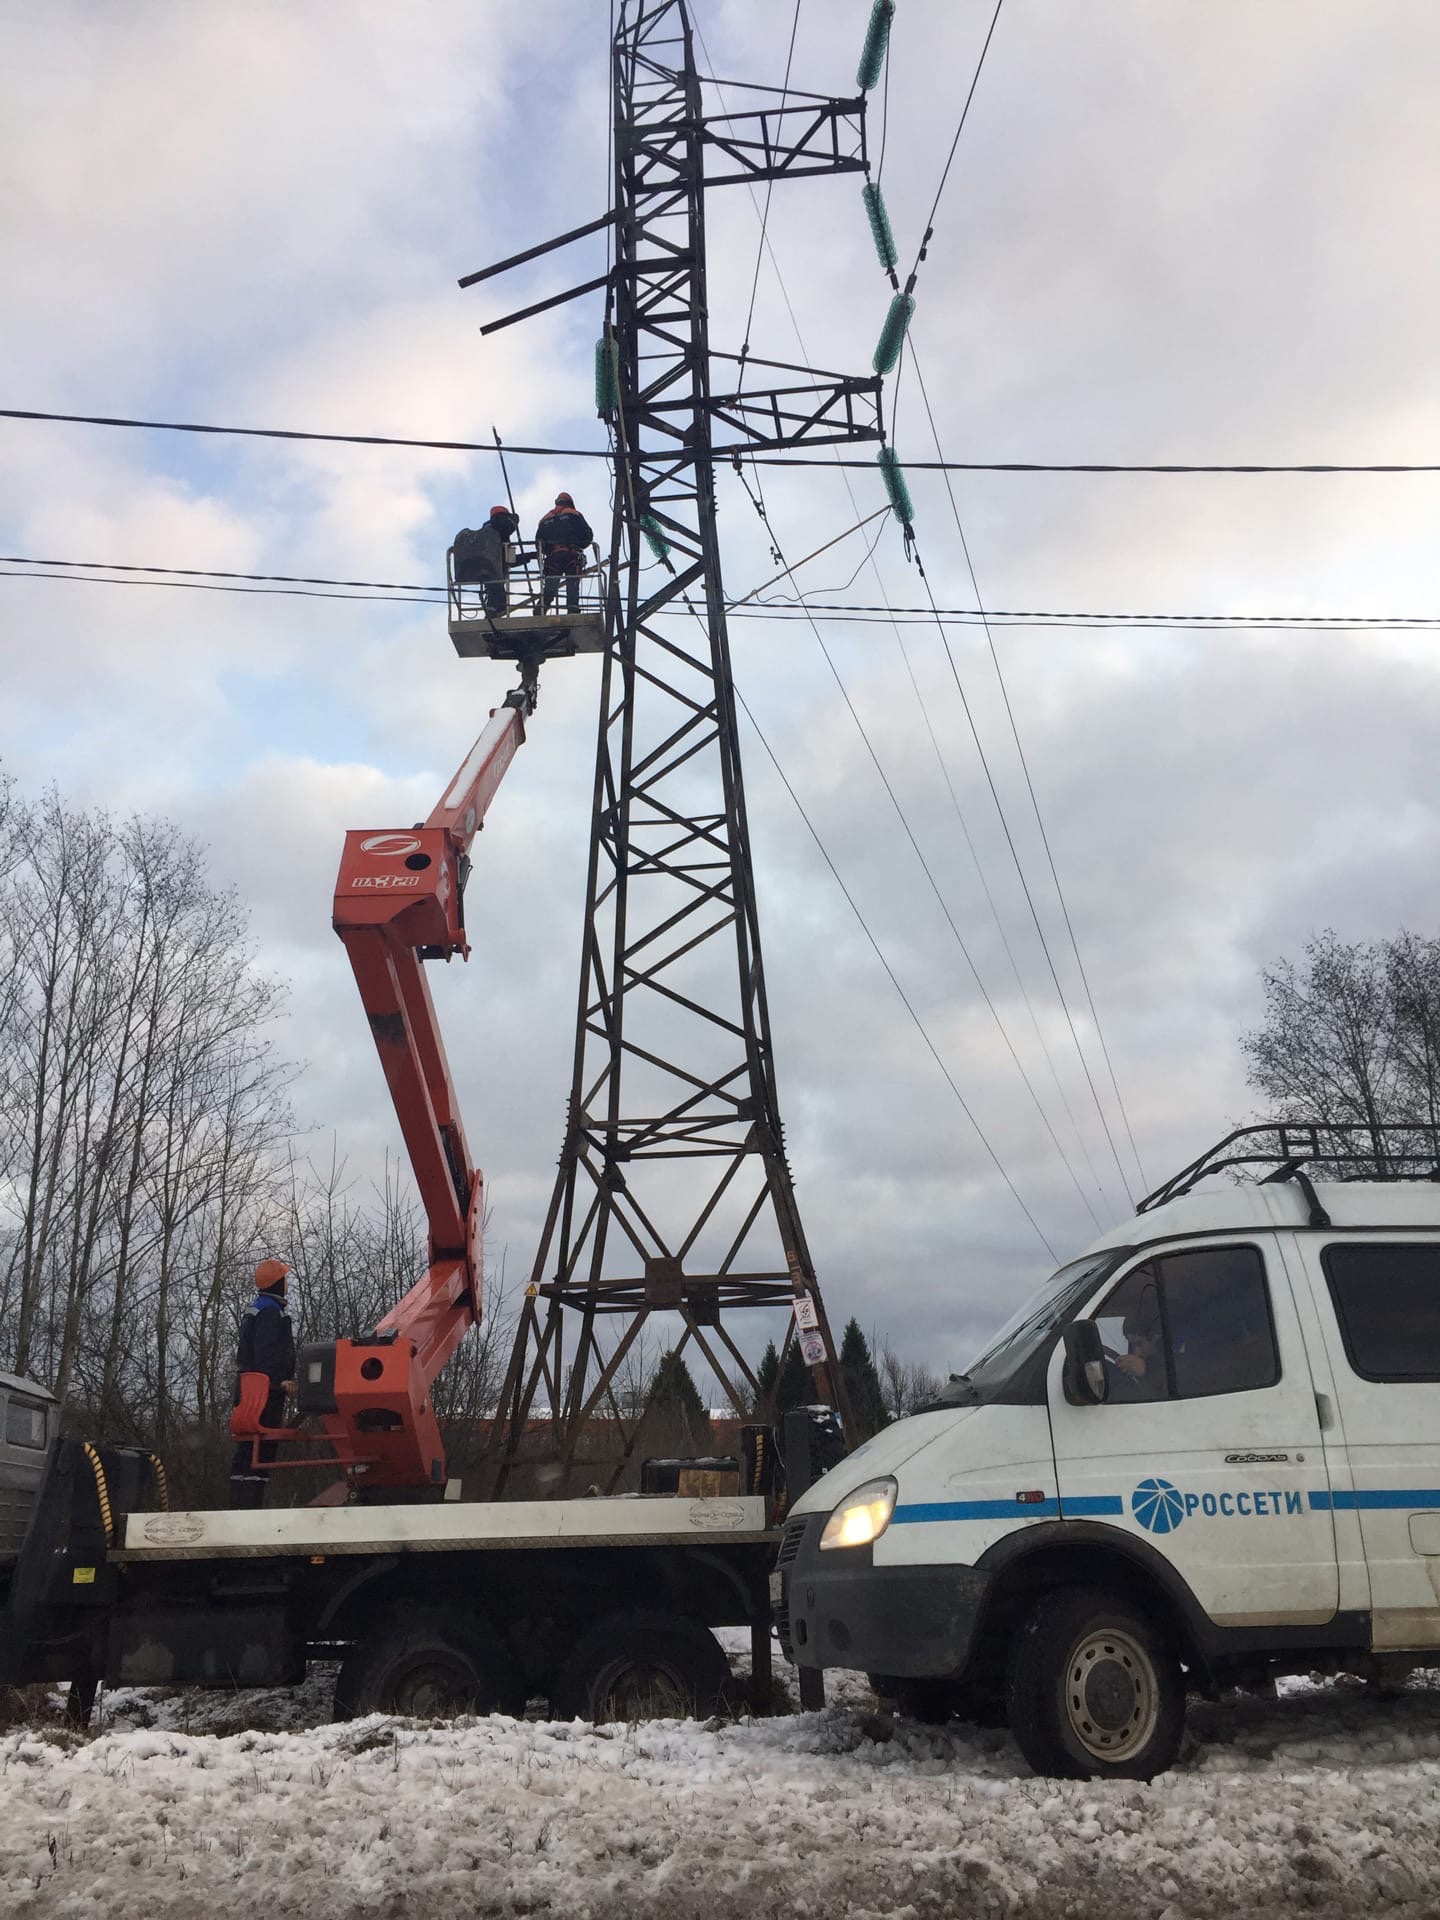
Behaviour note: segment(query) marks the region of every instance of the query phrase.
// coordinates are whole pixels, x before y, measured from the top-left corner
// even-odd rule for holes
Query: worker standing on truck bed
[[[239,1401],[239,1375],[263,1372],[271,1383],[259,1424],[276,1428],[282,1423],[286,1396],[295,1394],[296,1347],[285,1295],[290,1268],[278,1259],[266,1258],[255,1267],[256,1297],[242,1318],[237,1357],[236,1405]],[[263,1503],[268,1463],[276,1458],[277,1442],[243,1440],[237,1444],[230,1476],[230,1507],[240,1509],[258,1509]]]
[[[537,537],[545,575],[543,606],[548,611],[558,595],[560,578],[566,578],[566,611],[577,612],[579,603],[579,576],[583,569],[583,550],[594,540],[592,529],[576,508],[571,494],[564,491],[557,494],[554,507],[540,520]]]

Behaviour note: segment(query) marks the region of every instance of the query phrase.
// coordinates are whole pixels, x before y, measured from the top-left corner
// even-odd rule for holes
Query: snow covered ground
[[[1281,1699],[1192,1705],[1193,1737],[1181,1767],[1149,1786],[1058,1783],[1028,1777],[1008,1736],[965,1728],[923,1729],[877,1716],[857,1675],[824,1712],[739,1724],[656,1722],[628,1728],[492,1719],[430,1725],[380,1717],[327,1726],[324,1676],[287,1695],[187,1696],[111,1693],[95,1737],[74,1736],[54,1722],[0,1735],[0,1915],[21,1916],[283,1916],[444,1920],[517,1914],[600,1920],[632,1915],[694,1920],[1006,1914],[1140,1920],[1216,1920],[1232,1914],[1440,1914],[1440,1691],[1426,1675],[1390,1702],[1347,1687],[1292,1684]]]

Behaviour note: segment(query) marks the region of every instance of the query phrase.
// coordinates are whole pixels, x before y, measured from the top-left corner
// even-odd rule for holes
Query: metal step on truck
[[[86,1720],[99,1683],[213,1688],[274,1687],[299,1683],[311,1662],[338,1662],[336,1718],[377,1710],[420,1715],[498,1711],[516,1714],[539,1695],[555,1717],[619,1721],[656,1715],[707,1715],[736,1698],[714,1627],[748,1627],[752,1653],[751,1704],[768,1695],[771,1634],[768,1586],[785,1494],[764,1427],[743,1435],[741,1462],[663,1463],[678,1492],[553,1500],[304,1506],[241,1512],[168,1510],[163,1465],[148,1453],[45,1435],[42,1472],[15,1493],[0,1571],[0,1688],[68,1680],[72,1716]],[[47,1426],[56,1409],[45,1389],[2,1378],[0,1391]],[[836,1455],[833,1429],[823,1417],[804,1424],[819,1463]],[[729,1467],[737,1493],[687,1495],[691,1474],[710,1486]],[[794,1452],[795,1476],[815,1470]],[[29,1423],[22,1446],[42,1430]]]
[[[774,1589],[782,1646],[804,1672],[857,1667],[914,1716],[1008,1721],[1027,1761],[1045,1775],[1150,1777],[1172,1765],[1181,1745],[1186,1695],[1318,1670],[1392,1681],[1440,1659],[1440,1129],[1291,1123],[1239,1130],[1144,1201],[1135,1217],[1054,1274],[934,1405],[885,1429],[796,1499],[785,1527]],[[1209,1175],[1262,1176],[1194,1193]]]

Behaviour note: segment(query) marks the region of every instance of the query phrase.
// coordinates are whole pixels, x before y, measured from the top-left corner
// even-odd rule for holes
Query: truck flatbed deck
[[[635,1547],[713,1541],[774,1546],[780,1535],[766,1526],[766,1501],[754,1496],[691,1498],[659,1495],[550,1501],[460,1502],[390,1506],[309,1507],[241,1512],[206,1510],[130,1514],[126,1522],[122,1545],[109,1554],[111,1564],[312,1555],[350,1555],[571,1547]]]

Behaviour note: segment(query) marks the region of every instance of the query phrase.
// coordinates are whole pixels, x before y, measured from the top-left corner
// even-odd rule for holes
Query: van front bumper
[[[821,1513],[792,1520],[784,1531],[777,1567],[778,1592],[774,1612],[783,1652],[794,1665],[807,1668],[843,1668],[904,1678],[960,1677],[968,1661],[994,1575],[965,1565],[875,1567],[871,1548],[839,1548],[820,1554],[819,1541],[827,1516]]]

